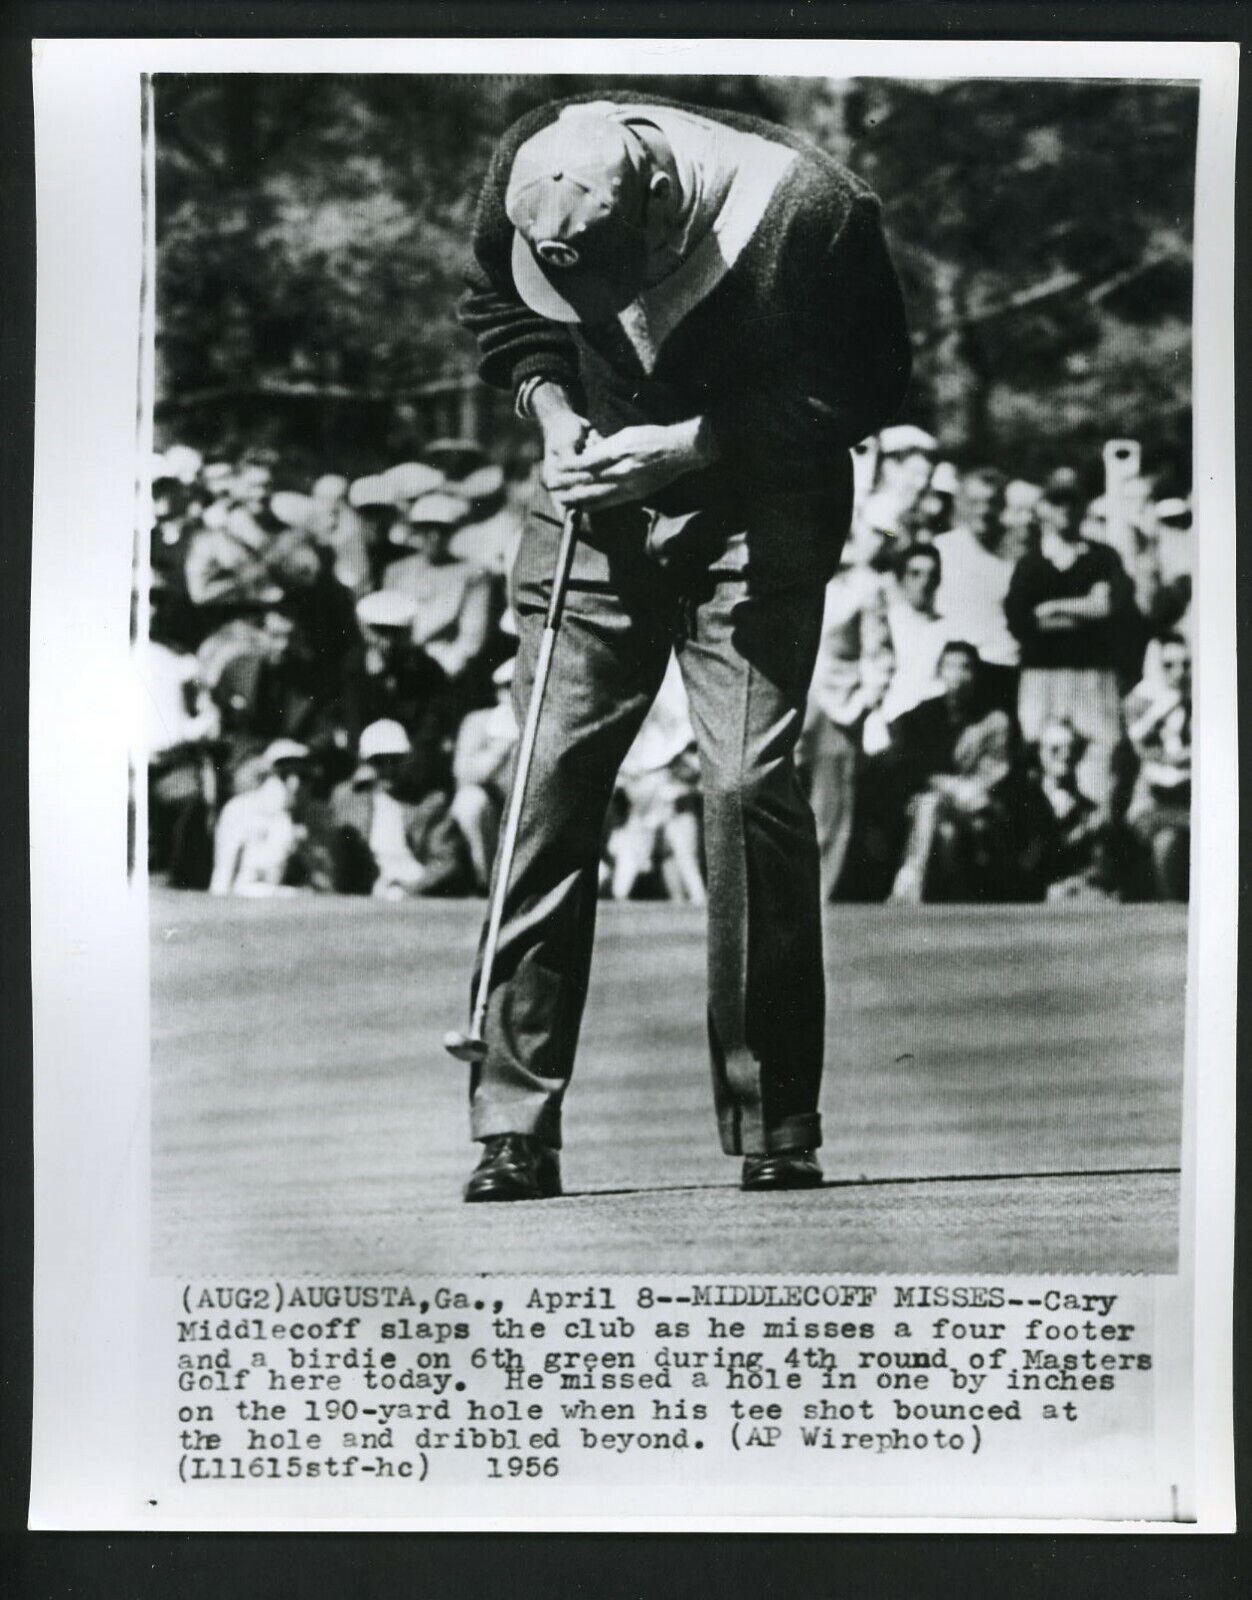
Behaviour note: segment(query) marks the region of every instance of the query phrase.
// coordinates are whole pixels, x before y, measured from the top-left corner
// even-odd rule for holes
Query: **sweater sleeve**
[[[486,174],[476,210],[472,236],[472,259],[466,274],[466,289],[458,307],[459,320],[477,341],[480,353],[479,372],[485,383],[515,393],[526,380],[537,377],[560,381],[574,394],[578,393],[578,362],[573,340],[567,328],[532,311],[519,296],[512,280],[511,255],[514,230],[505,210],[505,196],[513,159],[519,145],[542,125],[544,118],[532,115],[514,126],[501,139]]]
[[[911,373],[912,355],[903,296],[882,232],[879,204],[871,195],[860,195],[852,206],[845,221],[826,253],[819,292],[822,319],[823,362],[827,376],[823,392],[814,397],[851,447],[892,420],[904,398]]]

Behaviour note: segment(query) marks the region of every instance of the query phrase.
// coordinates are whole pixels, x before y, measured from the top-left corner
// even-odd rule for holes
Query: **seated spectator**
[[[988,702],[977,649],[965,641],[952,640],[944,646],[939,662],[942,696],[919,704],[890,725],[891,755],[906,803],[910,826],[903,859],[892,887],[892,899],[900,901],[995,899],[1004,896],[1008,874],[1005,794],[1012,772],[1012,725],[1006,712]]]
[[[384,588],[410,598],[415,609],[411,638],[441,666],[451,685],[468,688],[486,647],[491,618],[490,587],[485,574],[471,563],[454,558],[449,551],[449,540],[469,512],[466,501],[441,491],[420,496],[412,505],[407,546],[411,553],[390,565],[383,578]]]
[[[1150,853],[1152,888],[1157,899],[1187,900],[1189,889],[1191,770],[1191,707],[1190,652],[1185,640],[1178,634],[1165,636],[1156,648],[1156,663],[1124,703],[1128,735],[1140,762],[1136,789],[1127,816],[1127,824]]]
[[[309,667],[301,655],[295,622],[286,611],[273,606],[264,612],[252,643],[230,659],[221,670],[212,689],[212,698],[219,711],[228,769],[234,771],[246,759],[280,737],[314,747],[324,744],[332,736],[326,707],[311,687]]]
[[[224,805],[216,825],[211,893],[255,896],[274,894],[287,884],[308,834],[303,819],[308,748],[294,741],[280,738],[267,747],[257,766],[257,786],[237,794]]]
[[[896,668],[881,712],[888,723],[941,692],[936,670],[944,647],[953,635],[947,620],[938,613],[936,601],[942,574],[942,559],[935,545],[911,544],[900,551],[896,559],[897,580],[894,593],[888,595],[885,616]]]
[[[963,474],[957,503],[958,525],[934,540],[942,559],[941,577],[935,606],[954,634],[974,645],[982,661],[985,689],[992,702],[1014,715],[1016,711],[1020,647],[1007,622],[1003,608],[1015,565],[1000,553],[1006,536],[1002,525],[1005,479],[995,468],[979,467]]]
[[[411,640],[416,608],[411,598],[395,590],[382,590],[362,598],[355,607],[362,637],[344,661],[336,720],[348,748],[355,749],[366,726],[380,720],[394,720],[404,727],[412,752],[399,781],[410,799],[422,798],[432,787],[442,787],[446,780],[445,743],[451,740],[455,726],[455,708],[449,702],[449,682],[440,664]]]
[[[946,460],[935,465],[928,485],[919,498],[915,510],[910,519],[913,537],[919,542],[930,542],[953,529],[955,504],[959,488],[959,479],[954,465]]]
[[[477,468],[455,483],[455,489],[470,505],[467,521],[455,532],[450,544],[450,553],[501,579],[511,571],[524,528],[524,512],[499,466],[484,460]]]
[[[510,693],[515,662],[512,657],[493,672],[496,705],[468,712],[457,733],[452,770],[455,787],[451,804],[451,815],[467,843],[476,889],[484,893],[488,888],[500,828],[508,798],[511,760],[519,735]]]
[[[1110,901],[1118,899],[1115,835],[1104,811],[1082,791],[1077,778],[1085,740],[1069,721],[1052,717],[1041,727],[1037,743],[1038,771],[1028,777],[1017,818],[1021,837],[1018,865],[1021,883],[1028,898],[1049,901]]]
[[[212,859],[211,819],[216,803],[216,758],[219,715],[199,676],[196,657],[179,643],[166,624],[168,596],[153,577],[148,643],[142,657],[142,684],[147,725],[148,829],[148,862],[150,874],[161,874],[172,887],[204,889],[209,883]]]
[[[408,737],[398,722],[382,719],[365,728],[360,741],[360,763],[353,777],[337,786],[330,797],[327,823],[319,843],[329,862],[329,878],[335,890],[389,899],[465,893],[469,877],[463,842],[449,814],[447,793],[435,789],[416,802],[401,798],[398,781],[412,753]]]
[[[609,886],[613,899],[629,899],[645,879],[650,879],[670,898],[703,906],[707,898],[700,858],[700,825],[697,759],[686,694],[676,660],[671,656],[664,681],[620,769],[618,788],[624,811],[606,846],[611,863]]]
[[[1119,556],[1108,546],[1083,539],[1079,533],[1081,507],[1075,484],[1055,473],[1036,506],[1040,543],[1015,566],[1005,603],[1006,619],[1021,648],[1022,667],[1017,716],[1025,741],[1037,744],[1044,726],[1057,719],[1071,723],[1086,744],[1081,780],[1086,791],[1111,817],[1117,806],[1116,785],[1122,729],[1118,666],[1124,658],[1128,631],[1137,625],[1130,582]]]
[[[313,483],[311,494],[313,509],[310,527],[317,541],[331,552],[333,575],[357,599],[374,588],[367,524],[348,499],[349,480],[337,474],[324,474]]]

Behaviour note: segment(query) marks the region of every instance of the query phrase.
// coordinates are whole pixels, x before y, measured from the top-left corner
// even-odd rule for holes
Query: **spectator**
[[[959,479],[954,464],[942,460],[935,466],[928,485],[920,497],[911,520],[914,538],[922,542],[929,542],[953,529],[955,501],[959,488]]]
[[[382,474],[359,478],[351,484],[348,493],[349,506],[361,520],[363,538],[368,559],[368,591],[375,589],[380,582],[387,563],[395,558],[407,533],[407,515],[398,509]]]
[[[935,605],[942,575],[942,558],[934,545],[914,544],[905,547],[896,558],[897,583],[886,604],[886,624],[895,660],[895,670],[881,711],[888,723],[942,691],[936,672],[943,647],[953,636],[946,620],[939,615]]]
[[[1077,779],[1085,742],[1081,733],[1065,718],[1050,717],[1040,729],[1037,747],[1039,770],[1028,781],[1021,809],[1023,838],[1018,862],[1021,881],[1028,898],[1050,901],[1107,901],[1117,899],[1113,828],[1101,808],[1083,792]]]
[[[235,772],[244,760],[276,739],[296,740],[311,746],[329,736],[325,706],[318,701],[310,686],[308,669],[299,652],[295,623],[286,611],[273,607],[265,611],[253,645],[233,657],[224,665],[211,693],[220,712],[222,737],[226,744],[228,769]]]
[[[339,892],[367,894],[386,899],[402,899],[418,895],[444,895],[464,892],[469,880],[463,842],[449,815],[447,793],[435,789],[415,803],[400,797],[399,784],[413,751],[401,724],[385,719],[370,724],[361,735],[357,773],[334,789],[329,804],[329,827],[324,846],[330,861],[330,881]]]
[[[1035,510],[1042,491],[1040,486],[1025,480],[1016,479],[1008,482],[1005,488],[1003,509],[1000,518],[1003,536],[997,553],[1013,566],[1028,552],[1035,533]]]
[[[195,655],[179,645],[167,624],[168,595],[159,585],[152,588],[148,643],[143,656],[143,688],[147,722],[148,784],[148,861],[150,874],[162,873],[171,887],[204,888],[209,882],[212,858],[212,816],[216,801],[215,741],[219,730],[219,715],[199,677]]]
[[[1012,725],[1006,712],[991,704],[985,691],[982,664],[976,649],[968,641],[951,640],[944,646],[938,666],[943,695],[916,706],[890,726],[892,752],[911,824],[904,855],[891,892],[895,901],[1003,899],[1008,879],[1006,791],[1012,772]]]
[[[500,827],[508,797],[509,769],[519,733],[511,702],[510,689],[515,661],[512,657],[494,671],[492,678],[496,694],[496,705],[467,713],[457,734],[453,763],[454,790],[450,814],[466,840],[476,889],[487,892]]]
[[[1137,784],[1126,822],[1149,852],[1153,891],[1158,899],[1187,900],[1189,889],[1191,770],[1191,709],[1190,650],[1181,635],[1171,633],[1158,643],[1154,672],[1150,670],[1125,702],[1128,736],[1140,762]]]
[[[446,781],[445,741],[450,741],[455,731],[455,716],[448,702],[448,679],[439,663],[411,641],[416,608],[412,599],[396,590],[383,590],[359,600],[356,611],[363,636],[345,659],[336,721],[348,747],[355,750],[366,726],[381,720],[395,721],[404,729],[412,751],[399,776],[400,789],[411,799],[418,799]]]
[[[624,813],[607,844],[611,864],[610,889],[613,899],[629,899],[644,879],[658,880],[667,897],[704,906],[707,896],[700,859],[700,820],[695,740],[685,691],[676,658],[671,656],[661,688],[623,762],[617,786]]]
[[[1122,732],[1118,666],[1124,655],[1127,630],[1136,621],[1130,583],[1119,557],[1110,547],[1083,539],[1079,533],[1080,501],[1074,484],[1054,473],[1036,507],[1040,542],[1015,567],[1004,604],[1008,625],[1020,643],[1022,666],[1017,713],[1022,733],[1027,742],[1037,744],[1044,726],[1057,719],[1071,723],[1087,745],[1081,775],[1087,794],[1111,816],[1115,806],[1116,767]]]
[[[484,573],[470,563],[452,557],[448,548],[453,531],[463,524],[470,508],[462,498],[443,492],[431,492],[420,497],[411,505],[408,544],[411,554],[391,565],[384,576],[384,588],[409,597],[415,608],[411,639],[441,665],[451,685],[468,685],[486,646],[491,617],[489,587]]]
[[[209,890],[216,895],[272,895],[287,883],[307,834],[302,818],[309,750],[303,744],[287,739],[278,739],[266,749],[259,764],[259,779],[257,786],[234,796],[222,809],[216,828],[213,871]]]
[[[510,495],[503,470],[498,465],[485,462],[456,483],[454,488],[469,503],[470,511],[467,519],[450,541],[450,552],[457,559],[465,560],[500,579],[505,578],[511,569],[520,542],[524,524],[523,510]]]
[[[799,768],[809,796],[817,826],[824,899],[834,900],[842,891],[846,858],[853,834],[860,774],[867,759],[886,749],[890,738],[880,710],[894,674],[894,657],[889,638],[884,637],[846,672],[843,660],[827,660],[828,638],[824,637],[799,748]]]
[[[934,437],[911,424],[888,427],[880,432],[876,486],[860,506],[860,521],[869,531],[891,539],[904,539],[912,535],[917,507],[930,482],[937,445]]]
[[[320,544],[330,551],[334,578],[357,599],[374,587],[367,527],[365,522],[348,500],[349,480],[337,474],[323,474],[313,483],[311,495],[312,505],[311,530]]]
[[[954,635],[974,644],[982,661],[985,691],[993,703],[1015,713],[1017,701],[1020,648],[1006,620],[1004,606],[1014,566],[999,553],[1006,537],[1003,525],[1005,478],[997,469],[980,466],[964,474],[960,483],[957,526],[936,538],[935,545],[942,558],[941,578],[935,604]]]

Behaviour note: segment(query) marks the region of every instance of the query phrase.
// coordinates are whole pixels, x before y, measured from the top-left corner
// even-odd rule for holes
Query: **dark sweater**
[[[1133,589],[1117,551],[1102,543],[1085,541],[1076,561],[1067,569],[1056,568],[1039,550],[1027,553],[1014,568],[1004,606],[1008,626],[1020,642],[1022,668],[1067,669],[1113,669],[1125,658],[1127,634],[1135,619]],[[1040,629],[1034,613],[1040,603],[1054,599],[1082,599],[1100,582],[1110,585],[1112,614],[1106,619],[1079,621],[1073,628],[1051,631]]]
[[[524,305],[514,288],[510,267],[513,228],[503,207],[509,174],[517,148],[575,100],[549,104],[520,119],[501,138],[481,192],[473,232],[474,263],[459,315],[478,340],[484,381],[512,391],[535,375],[561,382],[603,435],[634,423],[671,423],[701,414],[711,422],[721,453],[717,463],[668,492],[669,504],[696,505],[753,490],[820,488],[848,466],[834,458],[893,417],[906,389],[911,360],[901,292],[882,238],[877,200],[860,180],[816,147],[788,130],[761,119],[702,107],[677,108],[797,151],[742,251],[724,276],[665,339],[648,374],[617,320],[590,327],[550,323]],[[606,91],[576,100],[662,106],[675,104],[647,95]]]

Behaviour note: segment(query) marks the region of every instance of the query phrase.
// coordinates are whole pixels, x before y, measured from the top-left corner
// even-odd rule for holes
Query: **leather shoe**
[[[504,1134],[489,1137],[483,1141],[483,1154],[464,1191],[466,1202],[533,1200],[558,1196],[562,1193],[559,1160],[557,1152],[534,1136],[521,1134]]]
[[[811,1150],[791,1150],[746,1156],[743,1165],[741,1188],[746,1191],[792,1190],[820,1187],[823,1182],[822,1170]]]

